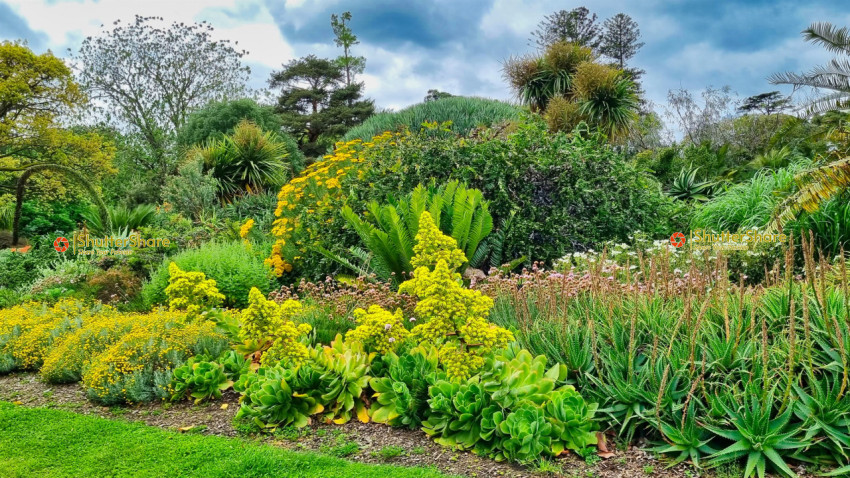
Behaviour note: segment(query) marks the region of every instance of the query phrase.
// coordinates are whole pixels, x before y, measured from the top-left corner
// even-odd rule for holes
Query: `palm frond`
[[[811,25],[802,32],[805,40],[822,46],[833,53],[841,53],[850,54],[850,29],[847,27],[837,28],[829,22],[816,22]]]
[[[794,177],[798,187],[798,191],[782,201],[777,207],[767,228],[772,231],[781,230],[784,225],[795,218],[802,210],[811,213],[818,210],[822,204],[847,189],[850,184],[850,158],[845,158],[804,172]]]

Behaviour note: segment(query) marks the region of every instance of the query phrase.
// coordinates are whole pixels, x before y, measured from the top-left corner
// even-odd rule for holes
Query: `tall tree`
[[[108,115],[113,110],[129,131],[139,133],[151,151],[151,163],[146,165],[147,169],[165,172],[169,167],[166,154],[172,145],[176,132],[183,126],[190,111],[211,101],[235,97],[243,93],[250,70],[241,60],[245,52],[237,50],[228,40],[213,40],[213,29],[208,23],[194,24],[174,23],[163,28],[162,18],[136,16],[133,23],[123,24],[119,21],[114,22],[112,30],[106,30],[100,36],[86,38],[74,58],[79,65],[78,77],[85,90],[103,106],[102,111]]]
[[[362,83],[345,84],[345,72],[337,62],[311,55],[303,58],[295,59],[284,65],[281,71],[273,72],[270,81],[270,87],[282,89],[275,109],[281,116],[284,127],[298,139],[302,150],[307,156],[316,157],[324,153],[331,142],[351,127],[359,124],[374,112],[374,103],[370,100],[362,100]]]
[[[441,91],[437,89],[429,89],[425,98],[424,97],[424,102],[435,101],[440,99],[455,96],[450,93]]]
[[[738,107],[738,112],[746,114],[753,113],[758,113],[766,115],[770,115],[782,112],[791,108],[790,102],[790,98],[783,95],[778,91],[773,91],[751,96],[747,98],[743,101],[742,105]]]
[[[344,54],[335,60],[339,64],[345,73],[346,86],[351,86],[354,79],[355,75],[362,73],[365,69],[366,57],[358,56],[350,56],[350,48],[354,45],[360,44],[357,38],[352,31],[346,22],[350,22],[352,17],[351,13],[347,11],[338,16],[335,14],[331,14],[331,23],[335,38],[335,43],[338,47],[342,47]]]
[[[36,165],[57,164],[74,168],[92,179],[100,178],[105,172],[110,172],[113,153],[111,146],[103,142],[102,137],[93,132],[79,133],[61,126],[56,118],[70,113],[86,104],[86,98],[79,86],[73,79],[71,70],[50,52],[38,55],[31,51],[24,43],[0,41],[0,192],[15,190],[10,184],[16,174]]]
[[[600,46],[601,39],[600,32],[600,27],[597,23],[597,15],[590,12],[587,8],[582,6],[569,11],[561,10],[545,16],[536,29],[532,34],[532,40],[539,48],[544,49],[555,42],[568,42],[596,49]]]
[[[638,25],[629,15],[622,13],[618,13],[613,17],[606,20],[603,25],[604,30],[601,36],[600,52],[603,54],[616,61],[620,69],[624,69],[627,63],[638,51],[645,43],[639,41],[640,37],[640,31]]]

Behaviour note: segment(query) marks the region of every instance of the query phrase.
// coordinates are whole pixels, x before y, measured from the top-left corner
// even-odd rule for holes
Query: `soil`
[[[315,423],[301,430],[283,429],[272,435],[251,435],[252,439],[293,450],[310,450],[360,462],[429,467],[435,466],[447,474],[469,477],[492,477],[533,478],[546,476],[584,478],[634,478],[639,477],[684,478],[712,476],[683,465],[668,468],[651,453],[635,447],[620,451],[610,445],[613,457],[586,461],[575,455],[569,455],[556,461],[551,470],[541,470],[498,462],[466,452],[457,451],[435,444],[422,431],[394,428],[375,423],[362,423],[356,420],[343,425]],[[196,405],[191,402],[141,404],[127,407],[103,407],[86,400],[80,384],[54,385],[41,382],[36,374],[13,374],[0,377],[0,400],[14,402],[22,406],[55,408],[104,418],[143,422],[148,425],[181,432],[228,436],[245,436],[233,426],[233,418],[239,407],[237,393],[226,391],[221,400]]]

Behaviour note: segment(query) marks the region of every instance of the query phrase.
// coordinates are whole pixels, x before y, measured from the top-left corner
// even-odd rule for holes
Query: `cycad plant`
[[[406,197],[400,200],[391,199],[389,204],[382,205],[373,201],[367,207],[367,212],[364,219],[347,206],[342,211],[342,215],[359,236],[371,255],[370,268],[379,278],[399,282],[412,271],[411,261],[415,237],[418,231],[420,215],[427,210],[443,232],[453,237],[472,265],[482,264],[490,251],[490,242],[484,241],[493,230],[493,219],[489,212],[489,204],[478,189],[469,189],[455,180],[439,188],[425,188],[422,184]]]

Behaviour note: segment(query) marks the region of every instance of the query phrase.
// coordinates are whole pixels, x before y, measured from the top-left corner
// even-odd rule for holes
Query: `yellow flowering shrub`
[[[346,333],[346,339],[359,341],[369,348],[381,354],[385,354],[396,349],[409,335],[409,331],[404,326],[404,319],[401,309],[396,309],[394,314],[377,305],[371,305],[367,311],[361,308],[355,309],[353,313],[356,321],[360,325]]]
[[[219,305],[226,297],[216,288],[216,281],[212,279],[207,279],[203,272],[197,272],[183,271],[172,261],[169,265],[169,284],[165,289],[165,293],[168,300],[170,310],[185,310],[188,316],[192,318]]]
[[[486,319],[494,301],[479,291],[464,288],[460,274],[452,272],[465,260],[454,239],[445,235],[437,228],[428,212],[424,212],[421,217],[414,250],[416,254],[411,263],[417,265],[412,278],[400,285],[399,292],[414,295],[419,299],[414,311],[421,323],[415,326],[411,332],[412,337],[439,346],[439,360],[450,378],[463,380],[474,374],[484,363],[484,357],[497,348],[502,347],[515,340],[511,332],[488,322]]]
[[[133,330],[154,330],[164,327],[168,324],[178,322],[183,318],[184,314],[179,312],[167,312],[161,310],[150,313],[110,314],[101,313],[93,315],[78,329],[64,336],[55,342],[45,357],[40,373],[43,380],[52,383],[73,383],[81,380],[83,367],[95,356],[101,353],[107,348],[117,342],[125,335]]]
[[[282,187],[278,195],[278,203],[275,213],[276,218],[272,228],[272,233],[276,238],[271,255],[265,262],[272,267],[276,275],[280,276],[292,270],[293,265],[327,229],[341,227],[336,221],[340,220],[336,214],[345,198],[344,183],[347,178],[358,178],[362,176],[364,167],[363,151],[391,141],[395,136],[388,132],[373,138],[369,143],[358,140],[336,143],[334,153],[311,165],[298,176]]]
[[[302,362],[308,358],[308,350],[306,346],[299,342],[299,338],[310,332],[311,328],[309,324],[296,324],[290,319],[303,310],[300,301],[290,299],[285,301],[280,305],[273,301],[269,300],[256,288],[252,288],[249,294],[249,306],[242,311],[242,322],[240,332],[240,337],[245,340],[270,346],[262,356],[262,364],[270,364],[284,360],[289,360],[297,364]]]
[[[41,304],[29,303],[0,311],[0,372],[8,372],[15,369],[36,370],[41,366],[48,351],[52,344],[66,334],[73,332],[94,314],[101,313],[111,316],[115,311],[111,307],[98,305],[92,306],[75,299],[64,299],[51,307]]]
[[[240,236],[242,239],[246,239],[248,235],[254,226],[256,222],[252,219],[248,219],[240,228],[240,233],[239,231]]]
[[[171,394],[172,370],[183,363],[188,357],[200,353],[209,353],[216,356],[228,347],[228,340],[216,330],[215,324],[209,321],[184,322],[174,316],[164,315],[160,321],[154,320],[134,326],[132,330],[94,356],[88,364],[84,365],[82,372],[82,382],[89,398],[103,404],[132,403],[169,398]]]

